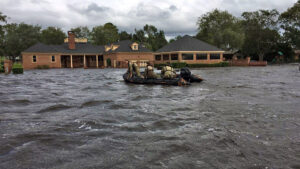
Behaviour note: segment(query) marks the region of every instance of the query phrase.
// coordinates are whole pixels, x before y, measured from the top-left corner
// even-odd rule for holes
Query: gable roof
[[[68,44],[69,43],[65,43],[60,45],[47,45],[42,43],[38,43],[23,51],[24,52],[28,52],[47,53],[66,53],[70,54],[75,53],[88,54],[103,53],[104,51],[104,46],[93,45],[89,43],[76,43],[76,48],[73,50],[69,49]]]
[[[136,53],[141,52],[151,52],[151,51],[143,46],[144,45],[139,44],[138,50],[132,50],[131,45],[135,42],[133,42],[129,40],[122,40],[124,41],[120,41],[112,44],[115,45],[119,45],[119,47],[117,49],[113,50],[110,49],[110,50],[104,53],[110,53],[125,52],[132,52]]]
[[[202,41],[187,35],[184,36],[184,37],[166,45],[160,49],[155,52],[165,52],[182,51],[224,51],[214,46]]]

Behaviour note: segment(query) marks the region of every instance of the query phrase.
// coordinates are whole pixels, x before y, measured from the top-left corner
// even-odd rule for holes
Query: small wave
[[[44,113],[48,112],[59,111],[69,109],[73,107],[65,105],[59,104],[51,106],[50,106],[39,111],[36,113]]]
[[[93,101],[89,101],[82,103],[84,104],[81,104],[80,108],[87,107],[91,107],[96,106],[102,104],[106,104],[112,102],[111,100],[100,100],[102,101],[96,100],[91,100]]]
[[[21,99],[19,100],[12,100],[4,101],[0,101],[0,103],[8,105],[21,106],[26,106],[32,103],[30,102],[32,101],[30,101],[26,99]]]

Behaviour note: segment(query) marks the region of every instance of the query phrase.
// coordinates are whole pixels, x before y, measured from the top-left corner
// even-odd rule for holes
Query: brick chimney
[[[75,48],[75,33],[72,31],[68,31],[68,41],[69,49],[74,50]]]

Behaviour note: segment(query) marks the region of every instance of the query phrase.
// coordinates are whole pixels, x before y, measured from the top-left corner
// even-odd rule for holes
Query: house
[[[128,61],[135,62],[141,67],[145,67],[147,63],[152,62],[154,61],[153,54],[150,50],[146,48],[142,45],[137,43],[138,42],[133,42],[129,40],[126,40],[108,45],[105,46],[104,59],[104,66],[106,67],[121,68],[127,68],[128,64]]]
[[[224,51],[202,41],[187,35],[180,39],[168,44],[155,52],[154,55],[155,64],[167,63],[178,62],[185,62],[189,64],[196,64],[200,63],[203,64],[207,64],[218,63],[223,61],[223,55]]]
[[[42,43],[38,43],[32,46],[26,50],[22,52],[22,56],[23,66],[24,69],[34,69],[40,66],[46,66],[50,68],[93,68],[104,67],[103,58],[104,47],[102,46],[93,45],[89,43],[85,42],[76,43],[75,36],[74,32],[70,31],[68,33],[68,42],[60,45],[47,45]]]
[[[22,56],[23,64],[24,69],[34,69],[40,66],[45,66],[51,68],[104,68],[108,67],[117,68],[126,68],[128,61],[137,62],[141,67],[146,66],[146,62],[153,62],[153,56],[152,52],[136,42],[132,42],[128,40],[122,41],[115,43],[109,45],[103,46],[94,45],[89,43],[84,39],[79,39],[75,38],[74,32],[70,31],[68,33],[68,38],[64,44],[58,45],[47,45],[42,43],[38,43],[32,46],[26,50],[22,52]]]

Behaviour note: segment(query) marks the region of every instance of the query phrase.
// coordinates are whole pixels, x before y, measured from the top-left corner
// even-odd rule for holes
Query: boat
[[[157,79],[149,79],[136,76],[134,76],[130,77],[129,73],[127,71],[123,76],[124,81],[128,83],[139,84],[144,84],[163,85],[184,86],[190,85],[192,83],[198,83],[203,81],[203,80],[200,76],[191,74],[190,70],[187,68],[183,68],[180,70],[180,74],[177,74],[175,78],[171,79],[155,78]],[[142,77],[144,73],[145,72],[141,72]]]

